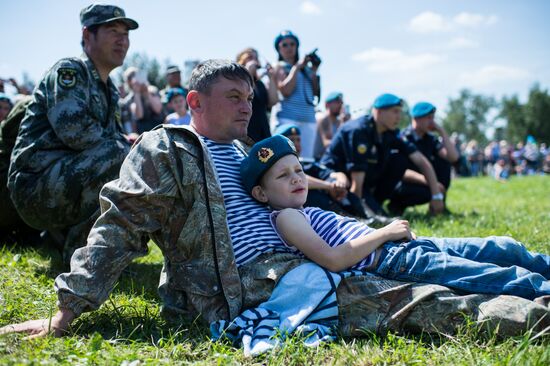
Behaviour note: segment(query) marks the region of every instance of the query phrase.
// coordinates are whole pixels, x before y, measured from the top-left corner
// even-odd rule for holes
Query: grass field
[[[67,337],[26,340],[20,335],[0,336],[0,365],[55,364],[86,365],[205,364],[283,364],[288,365],[319,364],[356,365],[393,364],[431,365],[436,364],[471,365],[550,365],[550,338],[531,340],[528,335],[514,338],[500,339],[478,335],[475,328],[466,326],[461,333],[453,337],[406,337],[393,334],[383,337],[370,336],[359,339],[342,339],[315,349],[305,349],[296,338],[288,340],[283,348],[255,359],[244,358],[242,352],[227,344],[210,342],[207,327],[195,323],[182,325],[178,328],[168,326],[159,315],[159,300],[156,290],[160,268],[161,256],[157,246],[151,245],[151,254],[134,264],[126,271],[110,299],[96,312],[83,315],[74,323],[71,333]],[[425,215],[426,206],[410,209],[405,213],[418,235],[465,236],[510,235],[525,243],[530,250],[550,253],[550,176],[538,177],[512,178],[508,183],[500,183],[488,178],[457,179],[449,193],[448,206],[454,214],[437,218],[430,218]],[[61,269],[59,254],[48,248],[21,248],[7,243],[0,251],[0,326],[33,318],[46,317],[56,310],[53,283],[55,277]]]

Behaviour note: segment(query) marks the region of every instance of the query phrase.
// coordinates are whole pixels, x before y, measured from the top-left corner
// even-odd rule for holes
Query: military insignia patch
[[[367,146],[364,144],[359,144],[357,147],[357,152],[360,154],[365,154],[367,150]]]
[[[76,76],[77,72],[75,69],[69,68],[60,68],[58,71],[57,84],[63,88],[71,88],[75,86],[76,84]]]
[[[262,163],[266,163],[274,154],[273,150],[269,148],[265,148],[265,147],[259,150],[257,154],[259,159]]]
[[[115,9],[113,13],[114,17],[120,17],[122,14],[120,10],[119,9]]]

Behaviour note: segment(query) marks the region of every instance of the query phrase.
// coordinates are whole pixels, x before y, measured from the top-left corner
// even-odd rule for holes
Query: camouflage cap
[[[80,19],[82,27],[90,27],[88,26],[103,24],[114,21],[123,21],[128,27],[128,29],[133,30],[138,28],[138,23],[134,20],[126,17],[123,9],[113,5],[94,3],[81,10],[80,15]]]

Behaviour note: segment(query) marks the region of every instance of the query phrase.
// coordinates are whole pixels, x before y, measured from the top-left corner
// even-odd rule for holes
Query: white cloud
[[[506,82],[524,80],[528,78],[530,74],[527,70],[519,68],[494,64],[496,65],[488,65],[472,72],[465,72],[460,74],[458,80],[463,85],[477,87],[481,87],[502,82]]]
[[[472,13],[462,12],[455,16],[453,20],[455,24],[465,27],[475,28],[483,25],[487,26],[495,24],[498,20],[498,17],[495,15],[484,16],[484,15]]]
[[[410,29],[416,32],[421,33],[425,33],[446,31],[450,29],[450,24],[446,21],[442,15],[430,11],[426,11],[415,16],[409,23]]]
[[[476,48],[479,47],[479,43],[476,41],[468,38],[462,37],[455,37],[449,42],[448,47],[452,49]]]
[[[462,28],[476,28],[482,26],[489,26],[494,24],[498,21],[498,17],[495,15],[485,15],[473,13],[461,12],[452,18],[447,18],[440,14],[430,11],[425,11],[412,18],[409,23],[409,28],[413,31],[419,33],[428,33],[445,32]]]
[[[421,70],[438,63],[444,60],[442,56],[430,53],[412,54],[406,54],[399,50],[373,48],[353,55],[352,60],[366,63],[368,71],[377,72],[387,72],[406,71]]]
[[[322,12],[321,8],[316,4],[313,2],[308,0],[301,3],[300,10],[301,12],[308,15],[320,15]]]

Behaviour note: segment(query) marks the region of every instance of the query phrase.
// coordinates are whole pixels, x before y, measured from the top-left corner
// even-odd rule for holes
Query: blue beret
[[[0,100],[5,100],[9,102],[11,105],[11,99],[7,96],[8,95],[2,92],[0,92]]]
[[[343,94],[339,92],[330,92],[325,99],[325,103],[329,103],[340,99],[341,101],[343,98]]]
[[[176,87],[168,90],[168,91],[166,94],[166,101],[169,102],[176,96],[179,95],[184,96],[182,97],[186,98],[186,92],[183,88],[177,87]]]
[[[379,95],[375,100],[373,106],[373,107],[377,109],[381,109],[388,108],[396,106],[402,106],[402,99],[392,94],[387,93],[385,94]]]
[[[257,185],[262,177],[278,160],[287,155],[293,154],[297,157],[297,153],[293,143],[287,138],[281,135],[276,135],[267,138],[256,143],[251,149],[248,156],[241,161],[240,171],[241,179],[245,189],[248,193],[252,192],[253,187]]]
[[[301,135],[301,131],[299,127],[297,125],[290,123],[286,123],[288,124],[283,124],[278,126],[275,130],[273,134],[276,135],[282,135],[288,137],[295,134],[300,135]]]
[[[275,50],[278,52],[278,46],[281,41],[286,38],[292,38],[295,40],[297,49],[299,46],[299,41],[296,35],[291,32],[292,31],[286,30],[284,31],[283,31],[275,38],[274,43]]]
[[[423,117],[432,113],[436,111],[436,107],[430,103],[428,102],[420,102],[416,104],[415,104],[411,112],[412,117],[417,118]]]

